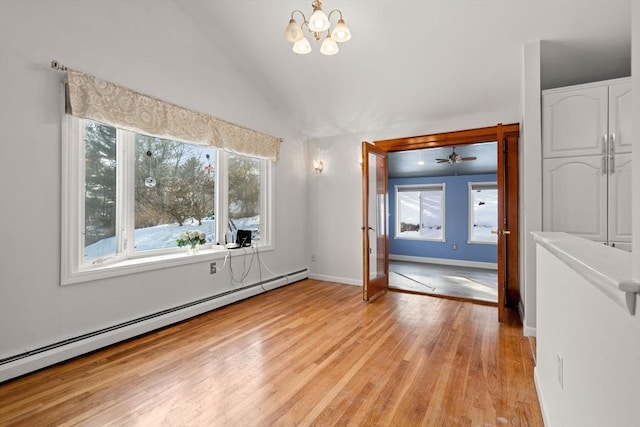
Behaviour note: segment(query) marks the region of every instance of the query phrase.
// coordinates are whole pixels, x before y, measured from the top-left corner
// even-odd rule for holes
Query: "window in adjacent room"
[[[438,241],[445,241],[445,183],[418,185],[396,185],[396,230],[395,237],[405,239],[416,239]]]
[[[468,182],[469,205],[468,238],[469,243],[474,243],[497,244],[497,235],[490,232],[497,229],[498,217],[498,202],[497,182]]]

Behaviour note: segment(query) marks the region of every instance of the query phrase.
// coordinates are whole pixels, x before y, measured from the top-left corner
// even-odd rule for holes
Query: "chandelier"
[[[285,36],[286,40],[293,43],[293,51],[298,54],[306,54],[312,51],[311,46],[303,31],[305,25],[318,43],[324,37],[320,48],[320,52],[325,55],[333,55],[339,52],[338,43],[345,42],[351,39],[351,34],[344,21],[341,11],[337,9],[333,10],[327,15],[322,11],[322,0],[314,0],[312,4],[313,11],[308,21],[302,11],[295,9],[291,14],[291,18],[285,30]],[[335,12],[339,13],[339,18],[335,26],[330,30],[330,17]],[[300,26],[293,17],[296,12],[302,16],[302,23]]]

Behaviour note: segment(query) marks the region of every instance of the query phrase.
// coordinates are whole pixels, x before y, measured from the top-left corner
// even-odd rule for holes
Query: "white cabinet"
[[[543,97],[543,158],[591,155],[601,155],[603,148],[604,138],[607,133],[608,111],[608,86],[589,87],[578,90],[568,90],[564,89],[544,92]]]
[[[543,230],[548,231],[564,231],[630,251],[631,233],[631,86],[629,79],[617,79],[609,81],[543,91]]]
[[[619,247],[626,246],[621,243],[631,243],[632,229],[631,231],[632,215],[631,203],[632,193],[632,184],[631,153],[615,155],[614,164],[610,164],[610,172],[608,176],[608,241],[612,244]]]
[[[543,92],[543,158],[591,155],[600,155],[607,147],[617,153],[631,152],[631,82],[627,79],[620,79],[601,84],[580,85],[566,88],[548,90]]]
[[[607,212],[607,177],[604,173],[603,163],[600,156],[581,156],[572,158],[565,158],[543,159],[543,225],[544,231],[563,231],[571,233],[593,240],[606,242],[608,229]]]
[[[632,108],[631,85],[630,81],[623,80],[617,83],[609,85],[609,133],[611,138],[610,147],[616,153],[630,153],[632,146],[631,130],[632,126]]]

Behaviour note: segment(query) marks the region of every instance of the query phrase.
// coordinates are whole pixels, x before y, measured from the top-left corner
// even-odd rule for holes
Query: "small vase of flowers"
[[[205,233],[198,230],[189,230],[181,233],[180,238],[176,240],[178,247],[187,247],[187,254],[195,254],[199,253],[198,246],[206,243],[206,237]]]

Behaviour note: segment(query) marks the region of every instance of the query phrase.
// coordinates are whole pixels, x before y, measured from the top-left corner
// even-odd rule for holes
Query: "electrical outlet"
[[[210,265],[210,274],[214,274],[218,271],[217,270],[216,262],[211,262]]]
[[[314,254],[311,255],[311,260],[312,262],[316,262],[316,255]]]
[[[563,359],[558,353],[557,356],[557,379],[559,384],[562,389],[563,387]]]
[[[457,244],[453,244],[452,246],[452,250],[457,250],[458,246],[457,248]]]

